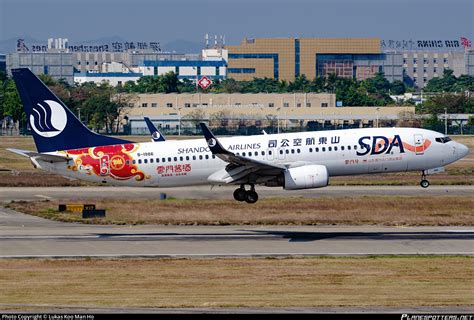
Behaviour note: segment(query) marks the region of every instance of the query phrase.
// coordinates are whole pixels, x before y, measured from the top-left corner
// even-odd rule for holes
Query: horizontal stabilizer
[[[18,149],[8,148],[6,149],[11,152],[25,157],[32,158],[48,162],[67,162],[71,160],[73,159],[71,158],[66,156],[58,155],[54,155],[42,153],[39,153],[32,151]]]

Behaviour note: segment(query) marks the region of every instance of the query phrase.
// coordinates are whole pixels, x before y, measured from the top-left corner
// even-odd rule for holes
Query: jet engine
[[[329,177],[328,172],[326,166],[320,165],[306,165],[304,166],[296,167],[287,169],[284,173],[284,181],[283,188],[286,190],[304,189],[324,187],[328,185],[329,181]]]

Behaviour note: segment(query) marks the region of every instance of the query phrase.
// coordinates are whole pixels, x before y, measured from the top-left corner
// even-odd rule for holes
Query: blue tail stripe
[[[76,117],[54,93],[49,90],[46,85],[27,68],[20,68],[11,70],[15,82],[27,116],[27,120],[33,119],[33,122],[29,125],[33,128],[32,132],[38,152],[45,152],[76,149],[95,146],[131,143],[131,141],[100,135],[91,131],[79,121]],[[53,117],[60,118],[60,122],[64,125],[59,128],[55,126],[58,122],[53,121]],[[50,101],[53,105],[48,104],[46,101]]]

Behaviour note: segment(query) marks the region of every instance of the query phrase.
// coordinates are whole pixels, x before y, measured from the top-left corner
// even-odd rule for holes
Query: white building
[[[136,81],[143,76],[159,76],[171,72],[176,73],[179,79],[188,79],[194,82],[204,76],[212,80],[216,80],[225,79],[227,75],[227,58],[228,54],[226,49],[219,48],[217,49],[203,49],[201,59],[194,59],[184,58],[180,60],[159,59],[151,60],[144,60],[142,65],[130,67],[123,63],[116,62],[104,63],[101,64],[98,71],[80,72],[74,74],[74,82],[81,83],[89,82],[100,83],[105,80],[114,86],[121,84],[122,85],[128,81]]]

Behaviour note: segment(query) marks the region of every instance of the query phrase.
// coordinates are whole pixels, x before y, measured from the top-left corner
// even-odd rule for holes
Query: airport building
[[[474,50],[467,50],[463,51],[442,51],[436,52],[428,51],[416,51],[400,52],[398,54],[403,56],[403,76],[404,80],[407,84],[421,89],[433,78],[442,76],[445,69],[453,70],[453,74],[457,77],[464,75],[469,75],[474,76]]]
[[[177,132],[180,127],[194,132],[196,123],[200,121],[216,121],[226,127],[234,127],[242,124],[263,127],[267,126],[271,123],[287,130],[304,126],[310,121],[316,121],[322,128],[336,125],[347,128],[352,127],[374,126],[379,121],[397,121],[401,112],[409,112],[414,113],[414,107],[336,107],[336,99],[335,94],[298,93],[238,94],[188,93],[190,94],[138,94],[130,97],[130,107],[125,113],[129,122],[131,134],[147,134],[148,130],[144,121],[143,117],[148,116],[159,127]]]
[[[379,72],[384,72],[389,81],[402,80],[403,78],[401,57],[387,53],[381,53],[380,39],[374,38],[352,38],[348,39],[338,38],[257,38],[255,39],[244,39],[240,45],[225,47],[229,50],[228,57],[228,77],[238,80],[250,80],[256,77],[261,78],[265,77],[288,81],[293,81],[297,76],[304,75],[310,80],[318,76],[326,76],[333,73],[341,77],[348,77],[362,80],[373,76]]]
[[[6,55],[1,53],[0,54],[0,71],[5,72],[6,72]]]
[[[248,80],[265,77],[288,81],[293,81],[298,75],[304,75],[309,79],[319,76],[325,77],[333,73],[338,76],[362,80],[369,78],[382,71],[389,81],[399,80],[421,90],[431,78],[442,76],[444,69],[453,69],[455,77],[465,74],[474,76],[474,51],[469,40],[462,37],[461,40],[418,41],[406,40],[398,41],[373,38],[269,38],[244,39],[240,45],[224,46],[222,42],[211,48],[207,46],[199,53],[193,54],[162,52],[157,43],[131,42],[89,46],[85,45],[69,45],[68,39],[48,39],[48,45],[34,45],[29,48],[20,39],[15,53],[7,55],[6,61],[7,73],[11,68],[28,67],[36,74],[45,73],[57,79],[64,78],[70,83],[99,82],[106,81],[113,85],[123,84],[127,81],[136,81],[142,76],[157,76],[171,71],[176,73],[180,79],[187,79],[194,82],[204,75],[212,80],[231,78],[238,80]]]

